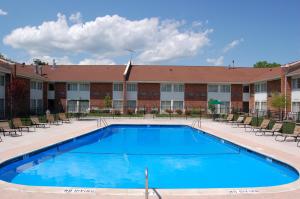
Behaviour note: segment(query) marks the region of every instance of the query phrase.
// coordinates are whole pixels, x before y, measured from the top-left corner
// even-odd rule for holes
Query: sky
[[[57,64],[126,64],[131,57],[134,64],[182,65],[219,65],[226,66],[231,65],[234,59],[234,66],[251,66],[261,60],[283,64],[295,61],[300,59],[300,0],[168,0],[88,0],[25,0],[0,0],[0,53],[13,60],[23,63],[32,63],[33,59],[38,58],[51,64],[54,58]]]

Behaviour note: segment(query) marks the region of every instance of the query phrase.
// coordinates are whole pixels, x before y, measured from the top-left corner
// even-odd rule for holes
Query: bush
[[[175,112],[179,115],[182,115],[183,111],[181,109],[177,109]]]
[[[200,115],[200,109],[192,109],[191,112],[192,115]]]
[[[157,109],[152,109],[151,112],[151,114],[153,114],[157,115],[159,112]]]
[[[113,113],[115,115],[121,115],[121,111],[119,110],[114,110]]]
[[[291,122],[284,122],[283,125],[282,129],[282,133],[286,133],[290,134],[293,133],[295,127],[295,123]]]
[[[138,109],[137,113],[140,114],[145,114],[146,112],[147,111],[143,108],[139,109]]]
[[[128,109],[127,112],[128,115],[132,115],[136,112],[132,109]]]
[[[189,110],[185,110],[185,114],[186,116],[190,116],[191,115],[191,111]]]
[[[172,114],[173,112],[174,111],[170,109],[166,109],[165,112],[169,114]]]

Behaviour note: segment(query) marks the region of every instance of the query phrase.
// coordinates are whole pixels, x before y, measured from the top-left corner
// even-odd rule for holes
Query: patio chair
[[[227,122],[232,121],[234,119],[234,115],[232,114],[230,114],[226,117],[228,118],[223,119],[225,118],[218,118],[214,121]]]
[[[271,130],[266,129],[264,130],[255,132],[255,135],[258,136],[267,135],[269,132],[271,136],[273,136],[277,133],[280,133],[281,130],[283,125],[282,123],[275,123],[272,128]]]
[[[247,127],[251,127],[252,118],[253,117],[250,116],[246,117],[246,118],[243,123],[238,123],[236,124],[239,129],[241,126],[246,130]]]
[[[296,140],[297,142],[297,140],[300,136],[300,126],[295,126],[294,130],[292,134],[285,133],[281,133],[277,135],[276,134],[275,140],[278,141],[283,142],[287,140],[287,138],[293,138],[295,142]],[[277,139],[281,137],[282,137],[282,139]]]
[[[24,126],[20,118],[13,118],[12,121],[14,128],[19,129],[17,130],[24,131],[22,130],[27,129],[27,132],[30,132],[30,128],[34,128],[36,127],[25,125]]]
[[[39,118],[35,116],[31,116],[30,118],[32,125],[36,126],[38,128],[39,127],[46,128],[47,126],[46,127],[47,123],[43,123],[39,121]]]
[[[49,114],[45,117],[47,117],[47,122],[50,124],[56,124],[57,125],[62,124],[62,122],[61,124],[59,120],[55,120],[54,116],[51,114]]]
[[[257,126],[259,127],[253,126],[251,127],[251,131],[255,132],[256,131],[260,131],[267,130],[268,127],[270,123],[270,119],[264,119],[261,124],[260,126]]]
[[[66,114],[64,113],[59,113],[58,116],[60,121],[62,121],[62,123],[71,123],[70,119],[66,117]]]
[[[235,121],[229,121],[229,123],[233,125],[243,123],[244,119],[244,116],[239,116],[237,120]]]
[[[17,129],[14,129],[10,128],[8,121],[1,121],[0,124],[0,132],[2,132],[5,137],[5,133],[9,133],[7,134],[12,135],[13,132],[16,136],[18,135],[20,136],[22,135],[22,132],[20,132],[20,135],[17,133]]]

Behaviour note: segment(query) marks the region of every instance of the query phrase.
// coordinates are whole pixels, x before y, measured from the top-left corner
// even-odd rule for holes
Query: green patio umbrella
[[[222,102],[218,100],[214,99],[210,99],[208,103],[212,105],[215,105],[222,104]]]

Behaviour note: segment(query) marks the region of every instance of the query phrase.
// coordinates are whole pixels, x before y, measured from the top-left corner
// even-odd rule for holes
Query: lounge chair
[[[46,128],[48,126],[45,126],[49,123],[44,123],[40,122],[38,117],[34,116],[32,116],[30,117],[32,125],[36,126],[37,128],[40,127]]]
[[[5,137],[5,133],[9,133],[7,134],[12,135],[13,132],[16,136],[18,135],[20,136],[22,135],[22,132],[20,132],[20,135],[17,133],[17,129],[11,129],[8,122],[6,121],[1,121],[0,124],[0,132],[2,132]]]
[[[283,142],[287,140],[287,138],[293,138],[295,142],[296,140],[297,142],[297,140],[300,136],[300,126],[295,126],[294,130],[292,134],[285,133],[281,133],[277,135],[276,134],[275,140],[278,141]],[[282,139],[277,139],[281,137],[282,137]]]
[[[250,116],[246,117],[246,118],[243,123],[239,123],[235,124],[238,126],[236,127],[241,127],[241,125],[244,129],[245,127],[245,131],[247,127],[251,127],[252,118],[253,117]]]
[[[243,123],[244,120],[244,116],[239,116],[237,120],[235,121],[229,121],[229,123],[231,123],[233,125]]]
[[[49,114],[45,117],[47,117],[47,122],[50,124],[54,124],[59,125],[60,123],[60,121],[59,120],[55,120],[54,116],[51,114]]]
[[[71,123],[70,119],[66,117],[66,114],[64,113],[59,113],[58,116],[60,121],[62,121],[62,123]]]
[[[216,121],[224,122],[228,122],[233,120],[234,119],[234,115],[233,114],[229,114],[226,119],[222,118],[217,118]]]
[[[281,130],[283,125],[282,123],[275,123],[272,128],[271,130],[266,129],[266,130],[259,131],[255,132],[255,135],[259,136],[266,135],[267,135],[269,132],[271,136],[273,136],[277,133],[280,133]]]
[[[251,129],[251,131],[255,132],[256,131],[260,131],[267,130],[268,127],[270,122],[270,119],[264,119],[261,124],[260,126],[256,127],[257,126],[252,126]]]
[[[17,130],[24,131],[22,130],[27,129],[28,133],[30,130],[30,128],[36,128],[32,126],[23,125],[23,124],[20,118],[13,118],[12,120],[14,128],[19,129]]]

